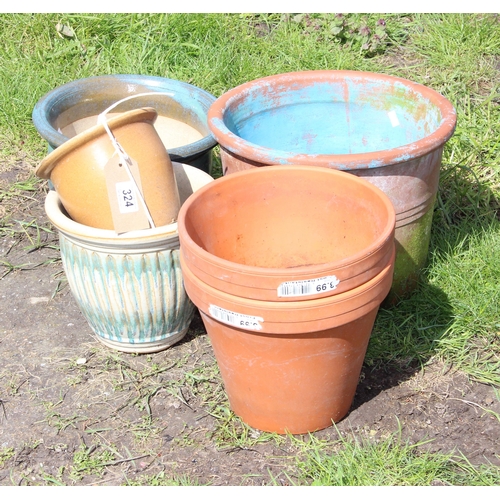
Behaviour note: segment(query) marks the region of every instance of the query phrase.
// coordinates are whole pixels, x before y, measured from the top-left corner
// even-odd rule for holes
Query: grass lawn
[[[160,76],[185,81],[218,96],[241,83],[268,75],[301,70],[326,69],[364,70],[397,75],[433,88],[453,103],[458,114],[456,132],[445,147],[438,196],[434,213],[428,265],[416,292],[396,306],[379,311],[365,361],[370,367],[395,362],[405,365],[440,359],[475,380],[500,388],[500,123],[500,17],[490,14],[399,14],[379,15],[289,14],[0,14],[0,165],[21,160],[35,164],[45,157],[47,146],[33,126],[31,115],[34,105],[47,91],[72,80],[100,74],[128,73]],[[426,455],[396,437],[376,445],[340,439],[332,447],[315,438],[297,444],[300,484],[344,485],[399,484],[500,485],[500,471],[495,467],[479,469],[451,455]],[[0,237],[7,237],[12,229],[2,204],[12,197],[29,194],[41,182],[34,178],[0,189]],[[0,448],[0,465],[11,456],[7,449]],[[216,149],[214,175],[221,175],[220,160]],[[156,476],[146,484],[173,484]],[[184,477],[179,484],[193,484]]]

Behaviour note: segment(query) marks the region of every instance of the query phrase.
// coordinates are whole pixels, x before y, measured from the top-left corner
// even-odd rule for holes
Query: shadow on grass
[[[456,290],[464,309],[457,310],[456,300],[453,305],[441,285],[467,287],[467,278],[463,276],[453,282],[446,277],[448,268],[454,269],[461,255],[474,253],[473,241],[480,241],[492,232],[500,232],[500,201],[486,185],[480,185],[479,181],[460,176],[441,187],[434,215],[427,266],[421,273],[416,289],[393,305],[383,304],[379,311],[372,334],[356,395],[351,410],[356,409],[382,392],[409,379],[435,355],[442,352],[441,341],[447,342],[453,334],[452,327],[458,316],[463,315],[472,302],[476,302],[475,296],[468,291]],[[459,168],[458,172],[467,173],[466,169]]]
[[[429,283],[424,275],[422,276],[417,288],[410,297],[391,307],[380,307],[366,356],[356,394],[351,410],[352,411],[381,393],[412,378],[434,354],[434,344],[445,335],[453,319],[453,310],[446,294],[437,287]]]

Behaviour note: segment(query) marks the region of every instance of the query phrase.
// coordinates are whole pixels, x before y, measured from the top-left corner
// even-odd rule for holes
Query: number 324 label
[[[125,181],[116,183],[116,190],[119,208],[120,213],[130,213],[138,211],[138,202],[136,194],[134,184],[130,181]]]
[[[142,188],[139,169],[136,161],[130,158],[125,166],[117,155],[113,155],[104,166],[104,172],[114,229],[117,234],[135,230],[148,229],[150,225],[145,209],[140,198],[142,192]]]

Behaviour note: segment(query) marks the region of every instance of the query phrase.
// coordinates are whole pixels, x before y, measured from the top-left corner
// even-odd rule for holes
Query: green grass
[[[116,451],[107,449],[99,449],[95,446],[89,447],[81,445],[74,455],[70,474],[70,478],[74,480],[78,480],[88,475],[93,475],[102,476],[103,473],[106,466],[113,464],[117,456]]]
[[[170,476],[162,472],[152,475],[144,475],[135,480],[126,480],[123,484],[123,486],[201,486],[196,480],[192,480],[186,475],[174,475]]]
[[[423,486],[438,485],[497,486],[500,482],[500,472],[498,468],[489,466],[473,467],[464,457],[451,454],[429,453],[422,450],[423,443],[411,444],[402,441],[398,433],[380,441],[358,440],[353,436],[333,442],[322,441],[310,435],[306,443],[297,441],[300,450],[298,459],[299,475],[298,484],[318,486]]]
[[[3,447],[1,448],[0,449],[0,467],[3,467],[4,464],[15,455],[15,451],[14,448],[10,447]]]
[[[435,227],[428,267],[418,288],[410,298],[399,303],[396,307],[380,310],[367,354],[366,363],[396,360],[417,361],[424,364],[435,355],[462,370],[481,382],[500,385],[500,324],[499,319],[500,289],[498,285],[500,278],[500,256],[494,249],[500,244],[500,221],[487,219],[481,225],[481,219],[466,219],[446,230]]]
[[[323,69],[367,70],[398,75],[434,88],[445,96],[457,107],[457,130],[445,147],[439,190],[434,215],[428,265],[416,292],[394,307],[380,310],[366,357],[366,364],[426,363],[436,357],[455,366],[477,380],[500,386],[500,251],[500,77],[499,16],[480,14],[432,14],[350,15],[347,22],[356,29],[366,25],[373,31],[379,18],[385,18],[387,36],[374,51],[365,51],[361,41],[347,38],[334,30],[337,21],[332,13],[297,17],[274,14],[0,14],[0,101],[0,158],[4,164],[23,158],[35,164],[44,156],[47,147],[33,126],[30,115],[38,99],[54,88],[72,80],[100,74],[127,73],[156,75],[189,82],[219,96],[228,89],[255,78],[289,71]],[[384,443],[339,442],[328,453],[314,439],[304,448],[300,464],[303,483],[328,484],[477,484],[498,484],[498,472],[478,471],[462,460],[443,455],[432,456],[393,437]],[[247,447],[272,437],[255,433],[234,417],[222,400],[219,375],[214,366],[205,366],[185,374],[182,382],[205,401],[206,409],[219,423],[211,438],[220,448]],[[158,367],[150,366],[139,372],[111,355],[107,363],[125,376],[121,391],[139,387],[124,404],[146,410],[158,390],[167,390],[181,398],[178,381],[158,382]],[[28,200],[40,182],[33,177],[7,186],[0,184],[0,237],[15,235],[16,231],[30,231],[31,246],[38,247],[46,230],[9,220],[1,209],[16,198]],[[72,474],[82,475],[98,455],[82,449]],[[151,484],[187,484],[190,480],[159,475],[139,480]],[[0,277],[24,265],[0,261]],[[147,428],[129,429],[145,440]],[[71,425],[71,416],[58,416],[62,425]],[[220,175],[220,161],[216,153],[216,175]],[[113,457],[99,457],[101,465]],[[0,461],[8,459],[5,449]]]

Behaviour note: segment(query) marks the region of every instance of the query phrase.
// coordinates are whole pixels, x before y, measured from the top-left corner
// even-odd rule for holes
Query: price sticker
[[[244,329],[251,330],[261,330],[262,326],[261,323],[265,320],[261,317],[246,315],[227,310],[215,305],[209,305],[209,312],[212,317],[224,323]]]
[[[329,291],[335,290],[340,282],[340,281],[335,275],[308,280],[283,282],[278,286],[277,291],[278,297],[292,297],[314,295],[323,293]]]

